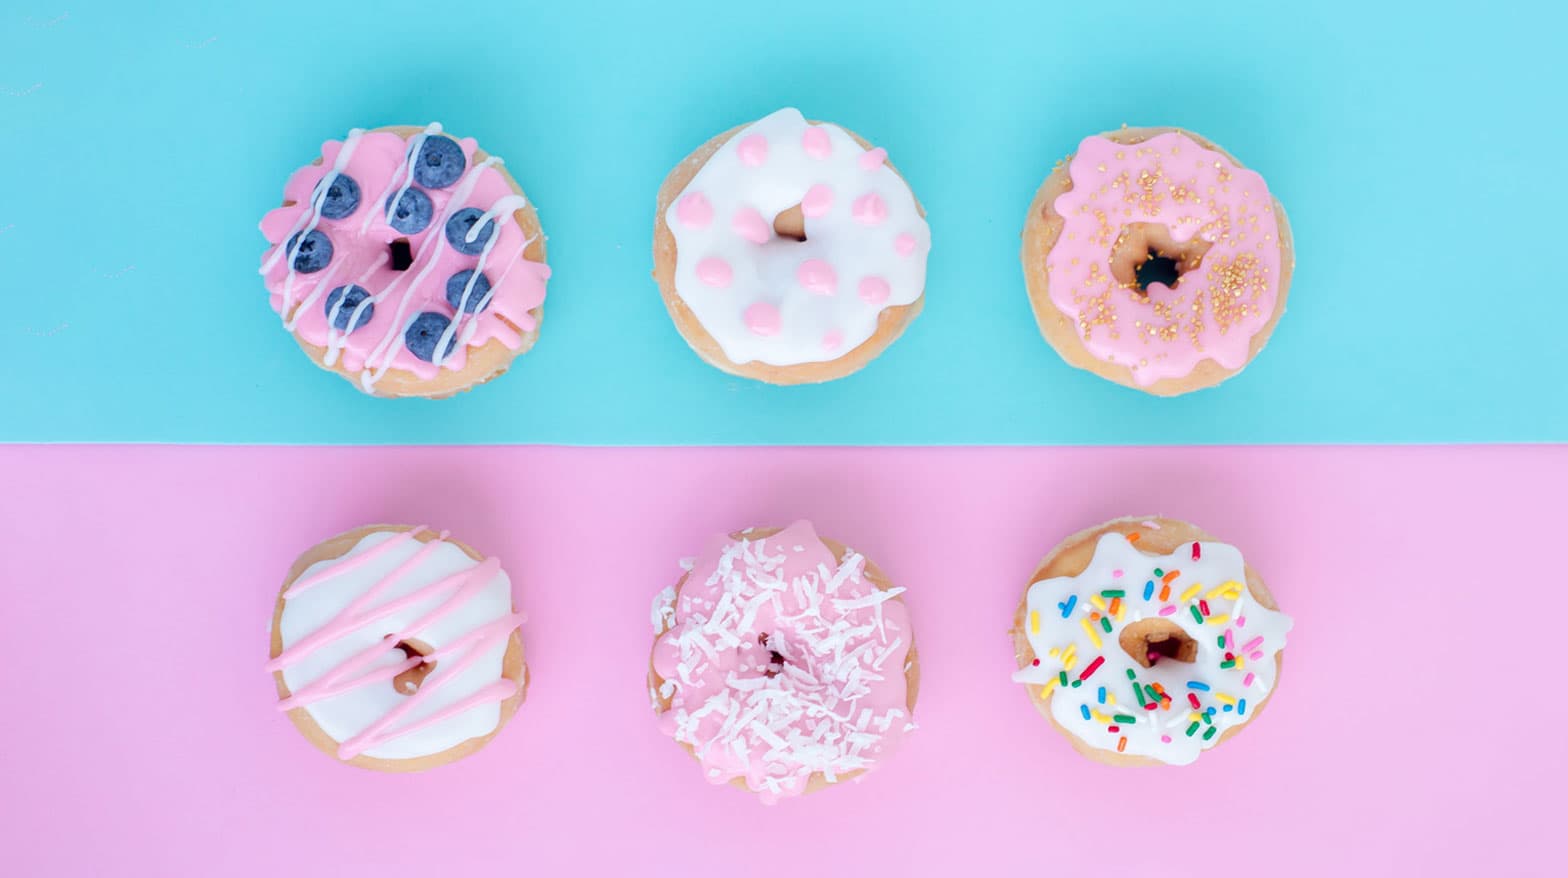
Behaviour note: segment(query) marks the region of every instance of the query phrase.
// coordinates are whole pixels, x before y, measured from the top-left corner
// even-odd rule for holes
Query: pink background
[[[561,874],[599,867],[640,875],[993,874],[1020,867],[1042,874],[1541,874],[1557,872],[1567,710],[1556,621],[1568,576],[1561,554],[1568,448],[921,449],[189,448],[0,446],[0,610],[5,638],[0,677],[0,870],[10,874],[342,875]],[[867,781],[766,809],[733,790],[707,786],[688,757],[655,730],[644,687],[651,599],[709,533],[804,516],[873,558],[908,590],[922,655],[921,730]],[[1254,726],[1189,769],[1114,770],[1077,757],[1010,681],[1009,616],[1037,559],[1065,534],[1120,514],[1155,512],[1191,519],[1241,547],[1297,622],[1279,694]],[[435,524],[505,561],[517,584],[534,687],[515,721],[477,757],[419,776],[380,775],[341,767],[311,748],[278,713],[262,663],[274,594],[292,558],[322,537],[376,520]]]

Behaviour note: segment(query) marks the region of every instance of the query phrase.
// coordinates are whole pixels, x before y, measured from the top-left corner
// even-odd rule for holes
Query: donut
[[[650,696],[662,730],[697,758],[708,781],[750,791],[769,804],[858,777],[883,761],[910,729],[920,676],[908,610],[886,576],[863,556],[834,541],[819,538],[810,522],[800,521],[785,528],[751,529],[716,539],[701,556],[684,564],[686,575],[655,598],[652,617],[655,639],[649,669]]]
[[[797,109],[788,108],[714,137],[678,164],[663,183],[657,199],[653,273],[674,324],[702,360],[728,373],[774,384],[814,383],[843,377],[867,365],[902,333],[921,310],[930,237],[922,208],[883,150],[838,125],[807,121]]]
[[[1284,208],[1271,195],[1261,176],[1200,136],[1177,128],[1125,128],[1083,139],[1076,153],[1057,166],[1036,193],[1023,231],[1022,262],[1029,297],[1042,335],[1067,363],[1120,384],[1160,396],[1172,396],[1218,384],[1240,371],[1261,351],[1283,312],[1295,261]]]
[[[513,609],[510,580],[498,562],[449,537],[422,527],[371,525],[340,534],[306,551],[290,568],[272,617],[269,670],[279,697],[278,706],[312,745],[351,766],[390,772],[419,771],[457,760],[482,748],[514,714],[524,698],[528,679],[519,627],[524,617]]]
[[[324,142],[319,158],[294,173],[285,185],[283,206],[267,213],[259,225],[269,244],[260,265],[272,306],[302,349],[320,366],[349,380],[364,393],[384,397],[445,398],[499,375],[537,340],[549,270],[538,215],[498,158],[484,153],[473,139],[450,137],[435,122],[423,128],[403,126],[351,131],[344,140]]]
[[[1019,668],[1013,680],[1025,684],[1031,700],[1082,755],[1113,765],[1187,764],[1234,735],[1261,712],[1276,688],[1291,618],[1280,611],[1263,581],[1234,547],[1216,541],[1191,524],[1165,517],[1117,519],[1067,538],[1041,562],[1016,613],[1012,632]]]

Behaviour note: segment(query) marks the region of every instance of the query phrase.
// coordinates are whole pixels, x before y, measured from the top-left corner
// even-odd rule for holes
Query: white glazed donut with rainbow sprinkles
[[[1081,533],[1063,542],[1041,563],[1016,614],[1013,634],[1019,668],[1013,680],[1027,684],[1032,701],[1083,755],[1112,764],[1189,764],[1255,719],[1276,688],[1291,617],[1279,612],[1272,596],[1235,547],[1214,541],[1191,524],[1166,518],[1124,518]]]
[[[807,121],[798,110],[788,108],[713,138],[676,166],[660,189],[655,224],[655,276],[671,316],[686,341],[704,360],[729,373],[777,384],[820,382],[851,374],[877,356],[901,334],[921,308],[930,235],[923,211],[906,182],[888,161],[886,151],[835,125]]]

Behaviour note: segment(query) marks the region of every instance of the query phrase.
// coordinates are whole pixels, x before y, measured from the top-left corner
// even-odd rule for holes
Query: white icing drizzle
[[[380,195],[376,204],[381,206],[383,222],[390,225],[393,219],[398,201],[413,184],[414,170],[413,161],[428,138],[442,132],[442,125],[438,122],[432,122],[419,133],[409,140],[402,160],[392,175],[388,185]],[[373,218],[377,215],[376,210],[367,210],[359,230],[362,235],[368,230]],[[397,196],[388,200],[395,190]],[[397,181],[402,176],[402,183]]]
[[[347,135],[330,171],[326,174],[313,190],[310,212],[303,212],[268,258],[263,261],[259,273],[265,275],[287,254],[287,271],[280,312],[286,324],[293,312],[290,307],[290,294],[296,275],[294,261],[307,235],[317,227],[322,217],[321,211],[330,186],[348,165],[354,151],[364,133],[364,129],[354,128]],[[297,233],[299,237],[291,246],[290,241]]]
[[[1101,535],[1089,566],[1078,576],[1053,578],[1034,583],[1027,592],[1024,631],[1039,663],[1014,673],[1014,681],[1045,686],[1055,722],[1092,747],[1114,751],[1125,738],[1122,753],[1188,765],[1232,728],[1248,722],[1275,685],[1277,653],[1284,648],[1292,618],[1248,599],[1244,560],[1236,548],[1217,542],[1186,543],[1167,556],[1142,553],[1120,532]],[[1197,644],[1196,660],[1189,664],[1167,657],[1144,669],[1117,642],[1123,627],[1148,618],[1167,620]],[[1131,670],[1140,688],[1159,684],[1170,699],[1170,708],[1145,709],[1151,689],[1135,690]],[[1121,590],[1115,613],[1103,592]],[[1234,657],[1234,667],[1222,667],[1228,653]],[[1188,697],[1196,698],[1201,706],[1195,710]],[[1105,631],[1101,619],[1109,620],[1111,631]]]
[[[443,365],[447,355],[447,347],[464,323],[472,324],[498,285],[494,285],[485,295],[485,300],[477,306],[471,315],[465,310],[472,290],[483,273],[492,250],[501,238],[499,222],[484,244],[463,291],[454,316],[438,340],[432,363],[437,366]],[[501,197],[476,220],[464,236],[466,244],[475,241],[486,224],[497,217],[525,207],[528,203],[523,196],[515,194]],[[454,351],[458,345],[452,345]]]
[[[871,337],[884,308],[913,304],[923,294],[930,233],[909,187],[884,161],[881,150],[865,150],[844,129],[828,124],[810,126],[798,110],[786,107],[746,127],[713,154],[666,210],[665,221],[677,241],[674,289],[734,364],[757,361],[783,366],[835,360]],[[771,228],[777,214],[802,203],[807,240],[780,239]],[[802,264],[813,260],[829,267],[836,278],[812,291],[802,278]],[[701,211],[683,210],[682,201],[690,196],[707,200]],[[808,192],[827,193],[814,210],[804,210]],[[879,219],[858,209],[867,197],[877,202]],[[727,281],[716,285],[703,278],[712,278],[715,267]],[[863,280],[875,285],[868,296],[860,293]],[[749,152],[742,144],[766,144]]]

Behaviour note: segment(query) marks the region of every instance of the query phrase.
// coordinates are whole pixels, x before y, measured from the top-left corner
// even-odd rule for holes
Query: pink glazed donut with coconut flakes
[[[437,122],[422,128],[407,126],[351,131],[343,141],[326,141],[317,160],[293,173],[285,187],[283,206],[266,214],[260,226],[270,245],[260,264],[273,309],[313,362],[350,380],[359,390],[375,396],[444,398],[499,375],[537,340],[549,270],[538,215],[499,159],[480,150],[473,139],[448,137]]]
[[[649,671],[650,695],[662,729],[696,758],[707,781],[751,791],[766,803],[823,789],[834,783],[858,777],[888,757],[912,725],[920,672],[907,608],[885,575],[863,556],[817,534],[810,522],[800,521],[785,528],[752,529],[714,540],[701,556],[684,564],[688,573],[654,600],[652,617],[655,639]]]
[[[1074,155],[1058,165],[1038,190],[1023,231],[1022,263],[1030,299],[1042,335],[1069,364],[1152,395],[1172,396],[1218,384],[1240,372],[1261,351],[1284,312],[1295,257],[1284,209],[1258,174],[1200,135],[1177,128],[1127,128],[1085,138]]]
[[[930,234],[921,205],[881,148],[836,125],[807,121],[797,109],[785,109],[712,138],[674,168],[659,191],[655,222],[654,275],[669,313],[682,336],[701,358],[725,372],[775,384],[801,384],[837,379],[860,369],[886,349],[914,319],[922,307]]]

